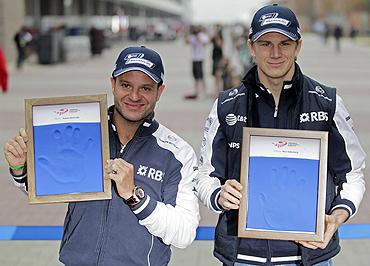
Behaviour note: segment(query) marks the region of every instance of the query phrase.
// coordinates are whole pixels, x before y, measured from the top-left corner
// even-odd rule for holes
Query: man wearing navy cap
[[[60,261],[68,266],[89,266],[93,265],[106,266],[128,265],[133,266],[168,265],[171,254],[170,244],[182,249],[191,244],[195,237],[199,219],[199,210],[198,201],[192,190],[197,171],[197,160],[193,149],[181,138],[154,119],[155,106],[164,90],[164,68],[160,55],[153,50],[143,47],[128,47],[121,52],[115,64],[111,79],[111,86],[114,98],[114,105],[109,108],[109,132],[110,158],[105,167],[105,176],[115,181],[112,190],[112,200],[74,202],[69,204],[64,226],[64,232],[60,248]],[[21,129],[18,135],[5,144],[4,152],[10,168],[10,172],[18,186],[26,190],[27,177],[26,158],[27,136],[25,130]]]
[[[220,93],[218,98],[215,102],[206,122],[201,152],[199,171],[195,189],[198,197],[208,208],[220,214],[215,234],[214,255],[226,265],[317,265],[324,266],[332,264],[331,258],[340,252],[337,228],[343,223],[353,216],[357,211],[365,190],[363,171],[365,164],[365,154],[353,130],[353,122],[335,88],[328,87],[304,75],[296,62],[302,43],[299,23],[294,13],[288,8],[274,4],[263,7],[256,12],[251,23],[248,45],[256,66],[247,73],[239,86]],[[242,134],[243,127],[253,127],[325,131],[329,132],[329,141],[328,152],[325,230],[323,242],[268,240],[237,237],[238,211],[241,199],[240,169]]]

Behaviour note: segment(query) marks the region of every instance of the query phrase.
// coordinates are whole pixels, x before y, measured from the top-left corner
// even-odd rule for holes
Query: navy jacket
[[[125,146],[121,146],[111,118],[109,124],[110,158],[121,158],[134,165],[135,185],[139,185],[144,189],[146,196],[139,204],[131,208],[117,194],[114,181],[112,187],[112,200],[73,202],[69,204],[64,224],[64,232],[60,248],[60,261],[68,266],[92,266],[143,265],[160,266],[167,265],[171,256],[170,244],[183,249],[194,240],[199,220],[199,212],[198,201],[193,192],[193,180],[197,174],[197,160],[194,151],[185,141],[153,119],[148,119],[140,126],[133,139]],[[26,177],[14,177],[16,185],[25,188]],[[113,105],[108,111],[110,119],[114,111]]]
[[[214,253],[217,258],[227,265],[231,265],[235,262],[268,265],[302,261],[304,265],[311,265],[330,258],[340,252],[338,234],[335,234],[326,249],[311,250],[297,245],[293,242],[287,241],[252,239],[244,238],[238,240],[237,233],[238,211],[223,211],[217,204],[221,185],[228,179],[240,180],[240,171],[242,132],[243,127],[253,127],[329,131],[326,213],[330,213],[337,208],[346,209],[352,217],[357,210],[365,189],[362,171],[364,167],[365,155],[352,128],[352,121],[340,98],[336,93],[335,89],[327,87],[302,74],[297,64],[296,71],[292,81],[284,83],[280,98],[279,104],[276,108],[271,92],[258,81],[257,72],[257,67],[252,68],[247,74],[240,86],[220,93],[219,97],[215,103],[206,122],[201,152],[199,173],[196,186],[198,197],[211,209],[220,213],[216,229]]]

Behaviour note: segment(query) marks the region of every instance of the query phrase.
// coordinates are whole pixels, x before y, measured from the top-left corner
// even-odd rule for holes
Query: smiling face
[[[111,78],[112,92],[113,92],[115,108],[119,115],[128,122],[139,124],[154,111],[156,103],[160,98],[165,86],[164,85],[158,86],[151,78],[141,71],[130,71],[120,75],[116,79]]]
[[[301,40],[294,41],[282,34],[275,32],[271,32],[263,35],[254,42],[248,42],[251,55],[253,56],[258,67],[258,74],[261,82],[275,80],[281,82],[292,79],[295,69],[295,58],[297,57],[301,47]]]

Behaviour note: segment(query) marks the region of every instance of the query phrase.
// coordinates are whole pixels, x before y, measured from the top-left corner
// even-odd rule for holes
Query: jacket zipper
[[[271,253],[270,240],[267,240],[267,249],[268,247],[267,251],[268,249],[267,260],[267,265],[272,265],[271,260],[271,256],[272,258]]]
[[[273,113],[274,121],[274,128],[277,128],[278,126],[278,106],[275,105],[274,114]]]
[[[112,200],[109,200],[107,205],[106,214],[101,235],[101,237],[99,240],[99,244],[97,248],[98,252],[97,263],[98,266],[100,262],[100,259],[102,258],[102,254],[103,246],[105,242],[106,238],[105,234],[106,230],[105,226],[107,225],[109,216],[109,212]],[[134,140],[136,135],[136,133],[133,138],[126,144],[121,144],[121,148],[119,152],[119,154],[116,154],[115,158],[121,158],[123,159],[128,152],[130,147],[132,146],[131,143],[135,141]],[[119,144],[120,143],[117,132],[115,135],[116,136],[116,140]]]
[[[275,119],[277,117],[278,113],[278,106],[275,106],[274,115],[273,115]]]

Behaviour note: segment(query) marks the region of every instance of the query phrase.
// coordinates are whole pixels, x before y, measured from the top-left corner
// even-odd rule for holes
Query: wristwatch
[[[125,200],[124,200],[126,204],[130,206],[131,207],[135,206],[137,204],[144,198],[145,194],[144,190],[139,186],[135,186],[133,190],[133,195],[127,199]]]

